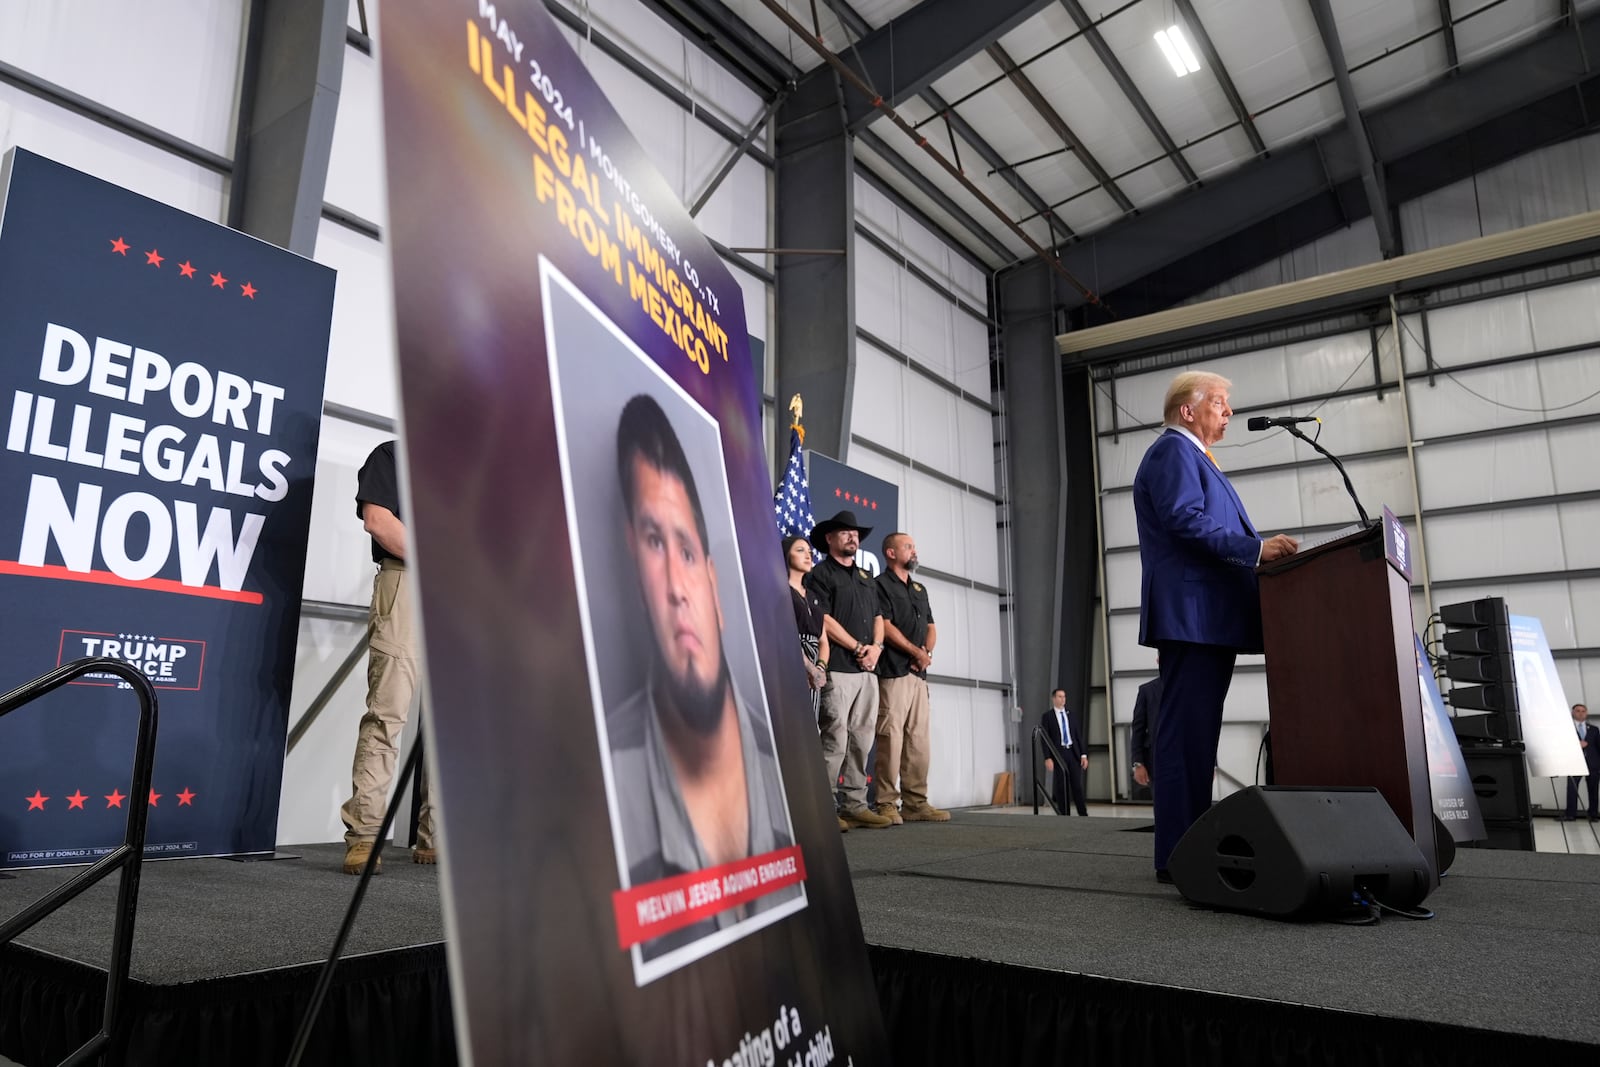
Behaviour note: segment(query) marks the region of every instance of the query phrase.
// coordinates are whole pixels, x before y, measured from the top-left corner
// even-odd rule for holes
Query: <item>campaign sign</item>
[[[886,1061],[883,1029],[819,748],[772,511],[757,381],[740,289],[537,0],[398,0],[385,6],[382,66],[399,367],[406,445],[405,508],[419,590],[429,704],[428,748],[440,797],[448,943],[462,1059],[480,1063],[860,1064]]]
[[[1588,774],[1587,765],[1572,724],[1570,709],[1541,621],[1537,618],[1511,615],[1510,624],[1517,699],[1528,773],[1533,778]]]
[[[145,673],[158,693],[160,713],[146,849],[151,856],[197,856],[271,852],[274,844],[334,285],[333,271],[298,256],[16,148],[6,157],[0,220],[0,418],[5,419],[0,479],[0,689],[10,689],[68,662],[92,656],[123,660]],[[0,720],[0,867],[90,862],[122,842],[139,704],[125,682],[90,674]]]
[[[1487,837],[1478,800],[1465,760],[1420,639],[1414,634],[1414,648],[1421,694],[1425,744],[1434,814],[1448,829],[1456,843],[1483,840]]]
[[[808,474],[813,514],[819,524],[842,510],[853,511],[859,523],[870,528],[870,532],[861,538],[856,564],[873,576],[880,575],[887,566],[882,547],[886,535],[897,532],[899,487],[894,484],[865,473],[812,450],[809,456]]]

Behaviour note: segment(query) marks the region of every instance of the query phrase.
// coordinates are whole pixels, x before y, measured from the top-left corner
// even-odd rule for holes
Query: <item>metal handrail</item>
[[[1064,810],[1056,806],[1053,790],[1040,785],[1037,770],[1040,756],[1039,747],[1041,743],[1046,751],[1043,754],[1045,758],[1052,759],[1064,766],[1065,756],[1061,749],[1040,726],[1035,725],[1032,732],[1034,743],[1030,765],[1030,772],[1033,788],[1033,814],[1039,814],[1039,797],[1042,789],[1052,810],[1058,815],[1064,814]]]
[[[140,701],[140,714],[124,843],[0,925],[1,947],[114,871],[121,870],[101,1030],[62,1062],[64,1067],[89,1061],[110,1043],[128,980],[139,882],[144,847],[158,718],[158,700],[149,679],[131,664],[107,658],[87,658],[71,662],[0,697],[0,718],[85,674],[98,673],[112,674],[128,682]]]

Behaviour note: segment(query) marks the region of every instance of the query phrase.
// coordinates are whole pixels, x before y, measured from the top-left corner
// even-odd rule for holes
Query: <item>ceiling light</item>
[[[1157,32],[1154,36],[1159,47],[1173,69],[1176,76],[1182,77],[1189,73],[1197,72],[1200,68],[1199,60],[1178,26],[1174,24],[1166,29]]]

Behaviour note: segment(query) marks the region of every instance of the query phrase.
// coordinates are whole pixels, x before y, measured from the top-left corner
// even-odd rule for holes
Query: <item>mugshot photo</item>
[[[776,752],[744,586],[718,427],[711,417],[551,264],[542,262],[541,282],[561,459],[609,812],[623,888],[676,885],[675,879],[763,857],[794,845],[795,837]],[[805,907],[804,885],[792,883],[630,946],[637,979],[642,985]]]

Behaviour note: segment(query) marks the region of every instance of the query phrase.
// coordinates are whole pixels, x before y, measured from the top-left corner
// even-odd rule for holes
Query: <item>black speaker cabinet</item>
[[[1404,908],[1418,905],[1432,889],[1433,874],[1417,846],[1379,792],[1372,788],[1249,787],[1215,804],[1180,840],[1169,860],[1169,872],[1182,895],[1193,903],[1287,919],[1319,918],[1348,910],[1358,889],[1392,907]]]

